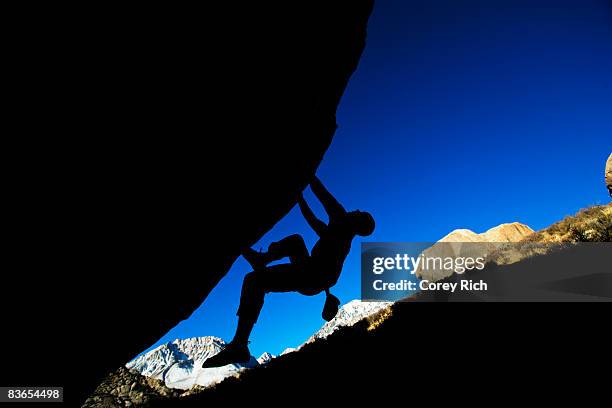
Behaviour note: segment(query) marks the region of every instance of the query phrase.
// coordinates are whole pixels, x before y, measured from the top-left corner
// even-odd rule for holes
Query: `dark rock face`
[[[125,363],[194,311],[217,284],[244,247],[253,243],[289,211],[319,165],[336,129],[335,110],[363,49],[372,0],[347,2],[311,2],[273,7],[258,4],[240,8],[194,10],[167,8],[163,9],[79,10],[81,18],[69,20],[62,10],[41,8],[13,15],[22,27],[16,33],[24,43],[16,70],[27,79],[22,94],[25,107],[22,132],[42,137],[18,139],[12,149],[11,205],[16,225],[9,250],[18,260],[8,274],[15,280],[3,288],[19,300],[4,296],[2,307],[12,311],[6,319],[23,350],[37,351],[8,357],[14,385],[64,384],[67,401],[82,401],[105,375]],[[79,364],[78,373],[68,364],[90,354],[87,365]]]
[[[102,383],[98,386],[93,394],[89,396],[83,405],[84,408],[119,407],[144,406],[148,405],[152,400],[162,399],[177,398],[187,393],[182,390],[174,390],[166,387],[163,381],[143,376],[134,370],[129,370],[124,367],[120,367],[119,369],[108,375]]]

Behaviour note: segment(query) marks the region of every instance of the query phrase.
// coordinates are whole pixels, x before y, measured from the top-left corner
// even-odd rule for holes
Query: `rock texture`
[[[83,405],[84,408],[136,407],[141,406],[145,406],[154,400],[161,399],[177,398],[184,393],[182,390],[173,390],[168,388],[164,385],[163,381],[141,375],[135,370],[130,370],[124,367],[122,367],[110,374],[109,374],[101,384],[97,387],[92,395],[87,399]]]
[[[23,350],[36,349],[41,343],[53,351],[44,363],[53,370],[30,370],[39,358],[16,353],[4,362],[14,384],[62,384],[68,403],[82,402],[104,376],[145,349],[196,309],[220,280],[245,246],[253,244],[289,211],[314,174],[336,130],[336,108],[365,45],[367,21],[373,5],[371,0],[357,0],[349,2],[305,2],[222,4],[154,6],[79,7],[79,19],[72,19],[69,11],[52,5],[10,14],[16,24],[24,57],[13,59],[24,66],[21,93],[24,99],[23,137],[12,138],[9,185],[6,185],[11,224],[6,231],[11,245],[4,248],[16,259],[5,273],[13,281],[4,283],[1,308],[14,311],[3,322],[20,336]],[[83,351],[71,344],[70,355],[82,355],[94,348],[99,355],[76,374],[65,368],[66,338],[87,338]],[[37,301],[15,310],[13,296]],[[163,302],[153,301],[161,284],[165,287]]]
[[[607,160],[605,172],[605,180],[608,191],[611,197],[612,197],[612,153],[611,153]]]

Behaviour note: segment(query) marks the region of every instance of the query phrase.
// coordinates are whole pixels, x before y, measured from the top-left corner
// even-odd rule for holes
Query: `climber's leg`
[[[310,256],[302,236],[298,234],[293,234],[271,244],[268,249],[268,253],[275,259],[280,259],[285,257],[289,257],[291,263],[300,263],[306,260]]]
[[[241,318],[255,323],[263,306],[265,294],[271,292],[282,292],[297,291],[302,286],[305,275],[296,265],[290,264],[281,264],[264,268],[260,271],[249,273],[244,277],[241,295],[240,304],[237,315]],[[236,340],[246,341],[247,339],[240,337]]]
[[[265,294],[272,292],[283,292],[298,291],[308,284],[308,274],[304,273],[297,265],[289,264],[281,264],[268,267],[256,272],[251,272],[246,275],[243,282],[240,304],[237,314],[239,319],[237,328],[233,340],[220,353],[205,361],[202,367],[217,367],[233,363],[247,362],[250,358],[250,353],[248,349],[248,342],[251,332],[263,306]]]
[[[245,258],[256,271],[261,269],[271,262],[281,259],[285,257],[289,257],[291,263],[298,263],[302,262],[309,257],[309,253],[302,237],[298,234],[293,234],[279,241],[271,243],[267,252],[260,253],[250,248],[245,249],[242,254]]]

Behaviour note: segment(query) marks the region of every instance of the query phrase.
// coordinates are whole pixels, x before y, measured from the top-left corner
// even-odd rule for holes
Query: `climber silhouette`
[[[329,305],[338,299],[329,295],[329,288],[336,283],[341,273],[344,261],[350,250],[352,240],[356,235],[367,236],[373,232],[375,225],[373,217],[369,213],[356,210],[348,213],[323,185],[316,176],[310,185],[313,192],[322,204],[329,217],[328,225],[317,218],[301,195],[298,204],[304,218],[319,237],[310,254],[301,236],[296,233],[270,245],[267,252],[259,253],[248,247],[242,254],[255,270],[246,275],[243,282],[238,317],[238,325],[233,339],[221,352],[204,362],[203,367],[218,367],[229,364],[247,362],[251,356],[248,347],[248,340],[264,303],[265,294],[271,292],[289,292],[294,291],[309,296],[317,294],[325,290],[328,295],[323,315],[329,321],[337,311],[337,303]],[[288,256],[291,263],[266,266],[271,262]],[[334,311],[330,314],[330,307]]]

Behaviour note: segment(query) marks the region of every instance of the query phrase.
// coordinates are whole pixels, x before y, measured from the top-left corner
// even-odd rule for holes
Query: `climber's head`
[[[372,234],[375,228],[375,223],[374,219],[370,213],[357,210],[348,212],[348,218],[353,231],[357,235],[364,236],[368,236]]]

